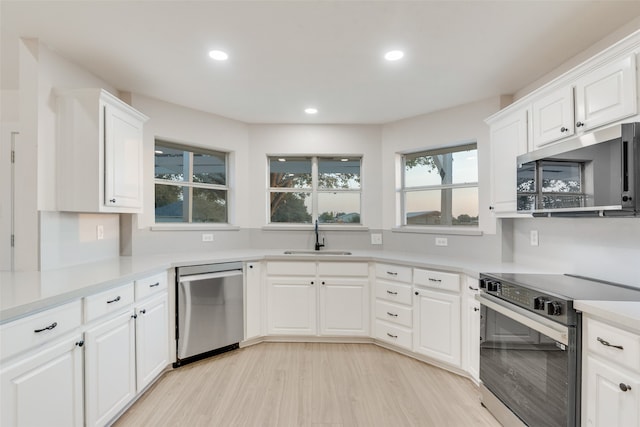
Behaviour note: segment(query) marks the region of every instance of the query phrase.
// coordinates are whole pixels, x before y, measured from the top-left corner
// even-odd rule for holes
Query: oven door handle
[[[564,326],[540,316],[535,315],[524,309],[513,304],[507,303],[500,299],[485,293],[475,295],[476,299],[483,305],[509,318],[543,334],[554,340],[568,346],[568,327]]]

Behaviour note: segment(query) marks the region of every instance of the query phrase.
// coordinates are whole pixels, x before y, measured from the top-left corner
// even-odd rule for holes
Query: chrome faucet
[[[315,224],[315,235],[316,239],[315,246],[315,250],[319,252],[320,248],[325,246],[324,242],[324,238],[323,236],[322,244],[320,244],[319,239],[318,225],[318,221],[316,219]]]

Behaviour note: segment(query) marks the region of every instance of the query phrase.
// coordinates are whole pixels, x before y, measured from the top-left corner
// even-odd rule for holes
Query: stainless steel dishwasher
[[[177,355],[175,367],[216,354],[237,348],[244,337],[243,312],[243,277],[242,262],[226,263],[178,267],[176,273],[176,329]]]

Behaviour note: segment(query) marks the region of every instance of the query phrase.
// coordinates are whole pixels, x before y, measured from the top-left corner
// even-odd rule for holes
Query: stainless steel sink
[[[306,250],[288,250],[283,252],[286,255],[339,255],[337,256],[351,255],[352,253],[348,251],[334,251],[328,250],[324,251]]]

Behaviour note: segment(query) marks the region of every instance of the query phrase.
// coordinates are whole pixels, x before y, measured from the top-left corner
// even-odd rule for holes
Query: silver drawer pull
[[[631,386],[628,385],[623,383],[620,383],[619,386],[620,390],[624,392],[628,391],[632,389]]]
[[[610,344],[609,342],[599,337],[597,337],[597,341],[601,343],[603,345],[609,347],[616,348],[622,350],[623,350],[623,346]]]
[[[39,329],[34,330],[34,333],[39,333],[47,330],[51,330],[57,327],[57,322],[55,322],[50,325],[46,327]]]
[[[429,278],[428,280],[431,282],[442,282],[442,280],[440,279]]]
[[[156,287],[160,285],[160,282],[156,282],[155,284],[151,284],[149,287],[151,288]]]
[[[477,288],[471,287],[473,286],[468,286],[469,290],[476,291],[480,290]]]
[[[113,299],[106,302],[108,304],[109,304],[120,301],[122,297],[118,296],[117,297]]]
[[[396,272],[387,271],[387,274],[394,276],[396,276],[399,274]]]
[[[397,335],[393,335],[393,334],[387,332],[387,336],[388,336],[395,339],[399,337]]]
[[[387,290],[386,292],[391,295],[396,295],[399,293],[397,292],[392,291],[388,290]]]
[[[390,313],[392,312],[387,312],[388,315],[394,317],[398,317],[398,314]]]

